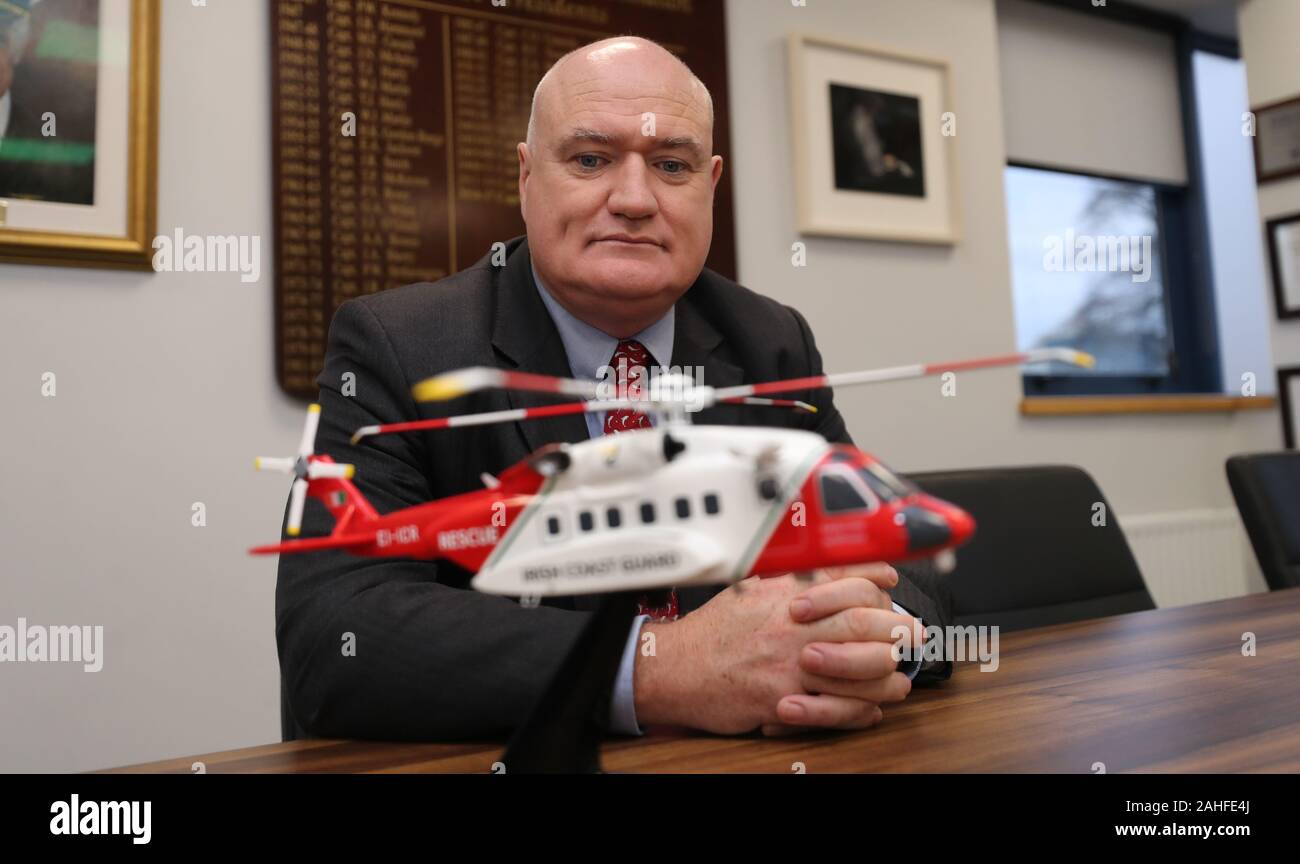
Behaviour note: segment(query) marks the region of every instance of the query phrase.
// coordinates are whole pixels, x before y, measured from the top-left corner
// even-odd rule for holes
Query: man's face
[[[713,194],[722,169],[721,158],[712,155],[712,133],[707,105],[687,73],[670,60],[642,49],[620,50],[617,42],[603,59],[578,58],[560,71],[539,107],[532,149],[520,144],[520,193],[531,253],[542,280],[571,311],[617,304],[635,315],[637,309],[665,311],[694,281],[703,267],[711,243]]]

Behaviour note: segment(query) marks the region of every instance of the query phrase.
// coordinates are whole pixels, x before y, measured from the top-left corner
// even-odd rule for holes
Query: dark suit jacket
[[[276,634],[282,674],[286,737],[318,736],[408,740],[501,736],[519,723],[580,631],[593,598],[559,598],[534,609],[466,588],[471,574],[445,562],[365,558],[329,551],[281,556],[276,599]],[[315,451],[357,465],[355,484],[381,513],[482,487],[481,472],[498,473],[550,441],[583,441],[589,436],[582,415],[374,438],[352,447],[348,438],[360,426],[548,403],[546,396],[496,390],[475,393],[449,402],[416,404],[410,386],[426,377],[461,367],[487,365],[569,377],[570,372],[562,342],[534,286],[526,241],[511,240],[505,267],[493,267],[487,258],[440,282],[416,284],[351,300],[340,307],[331,324],[324,369],[318,379],[322,411]],[[705,383],[718,386],[819,374],[823,368],[810,331],[800,313],[705,270],[676,305],[673,366],[703,366]],[[798,426],[813,429],[832,441],[851,442],[829,390],[790,394],[820,407],[814,415],[751,406],[718,406],[696,414],[696,422]],[[893,593],[894,600],[928,622],[941,626],[950,619],[945,588],[932,572],[910,569]],[[328,535],[333,522],[319,502],[309,499],[302,536]],[[699,606],[721,588],[695,588],[679,592],[684,612]],[[355,638],[355,656],[343,656],[342,643],[348,632]],[[355,374],[355,395],[343,395],[346,374]],[[947,667],[923,675],[946,677]]]

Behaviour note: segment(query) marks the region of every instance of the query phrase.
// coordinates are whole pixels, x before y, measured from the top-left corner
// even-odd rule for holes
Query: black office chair
[[[1003,632],[1156,608],[1127,542],[1099,487],[1083,469],[1067,466],[1032,466],[909,474],[909,478],[926,491],[965,509],[978,523],[973,539],[957,550],[957,568],[947,577],[952,589],[956,624],[999,625]],[[1105,505],[1103,525],[1096,524],[1097,504]]]
[[[1226,461],[1226,474],[1239,511],[1270,591],[1300,586],[1300,450],[1233,456]]]

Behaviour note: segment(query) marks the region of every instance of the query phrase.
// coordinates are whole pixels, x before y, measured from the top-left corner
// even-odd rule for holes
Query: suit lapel
[[[727,387],[743,383],[744,374],[742,369],[724,359],[719,349],[723,344],[722,336],[699,309],[688,291],[677,303],[675,312],[674,343],[672,365],[684,373],[690,372],[705,385],[717,388]],[[706,424],[735,422],[735,410],[730,406],[709,408],[692,416],[692,422]]]
[[[563,343],[537,291],[532,275],[527,240],[522,240],[509,255],[506,266],[497,281],[494,317],[493,345],[507,361],[507,366],[520,371],[563,377],[573,377]],[[588,439],[588,431],[582,414],[519,421],[515,423],[530,453],[552,442],[576,442]],[[506,398],[511,408],[525,408],[571,401],[567,399],[559,400],[545,394],[506,390]]]

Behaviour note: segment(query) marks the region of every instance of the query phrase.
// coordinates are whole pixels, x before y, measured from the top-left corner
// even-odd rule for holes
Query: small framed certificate
[[[1287,100],[1268,104],[1253,109],[1256,125],[1254,140],[1256,174],[1258,183],[1300,174],[1300,95]]]
[[[1279,368],[1278,373],[1278,393],[1282,416],[1285,447],[1290,450],[1300,449],[1300,397],[1300,366]]]
[[[1278,317],[1283,319],[1300,317],[1300,212],[1273,219],[1266,223],[1266,233],[1268,240],[1275,297]]]

